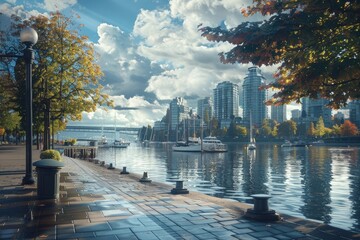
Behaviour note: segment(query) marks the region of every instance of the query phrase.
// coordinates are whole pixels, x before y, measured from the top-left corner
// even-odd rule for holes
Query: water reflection
[[[326,223],[330,223],[331,217],[331,209],[330,205],[331,201],[330,197],[331,185],[330,186],[332,176],[331,171],[331,158],[328,157],[324,148],[321,147],[317,148],[310,148],[305,150],[303,157],[301,161],[301,175],[303,188],[303,192],[302,197],[304,204],[300,209],[304,216],[308,218],[321,220]]]
[[[146,146],[132,144],[128,149],[115,149],[99,150],[99,158],[108,162],[113,162],[117,168],[127,167],[129,171],[141,174],[146,170],[153,181],[172,182],[178,179],[184,180],[185,187],[193,191],[198,191],[214,196],[234,199],[244,202],[250,202],[252,194],[265,193],[272,195],[269,203],[272,208],[278,211],[296,216],[319,220],[340,227],[360,231],[360,181],[359,148],[312,147],[306,148],[284,148],[271,144],[259,144],[256,151],[248,151],[244,145],[238,144],[229,145],[229,151],[225,153],[184,153],[171,151],[171,145],[161,144]]]

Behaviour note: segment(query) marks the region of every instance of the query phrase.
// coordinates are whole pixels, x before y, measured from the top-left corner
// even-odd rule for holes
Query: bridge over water
[[[67,126],[66,129],[66,131],[75,132],[97,132],[110,133],[114,133],[114,131],[119,132],[126,134],[133,135],[137,135],[141,128],[128,127],[124,127],[104,126]]]

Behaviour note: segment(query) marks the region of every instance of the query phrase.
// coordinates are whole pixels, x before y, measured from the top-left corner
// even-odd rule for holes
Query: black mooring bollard
[[[187,194],[190,192],[187,189],[183,188],[183,180],[177,180],[176,183],[176,187],[171,190],[171,193],[174,194]]]
[[[270,195],[262,194],[255,194],[250,196],[253,197],[254,201],[254,208],[252,209],[248,209],[245,215],[246,218],[262,221],[277,221],[281,219],[279,215],[273,210],[270,210],[268,206],[268,199],[272,197]]]
[[[124,165],[122,172],[119,173],[122,174],[129,174],[129,171],[128,173],[125,166]]]
[[[146,171],[145,173],[144,171],[143,176],[139,181],[142,182],[152,182],[152,181],[149,177],[148,179],[148,175]]]
[[[111,170],[115,169],[115,166],[114,168],[112,163],[110,163],[108,168],[106,168]]]

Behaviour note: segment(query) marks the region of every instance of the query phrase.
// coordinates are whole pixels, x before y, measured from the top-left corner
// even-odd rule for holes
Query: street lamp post
[[[32,155],[33,133],[33,129],[32,122],[33,118],[32,109],[32,66],[34,58],[34,52],[32,46],[37,43],[38,37],[38,33],[33,29],[29,27],[23,29],[20,34],[20,38],[21,42],[25,44],[26,48],[24,49],[24,53],[23,57],[25,62],[26,68],[26,172],[24,177],[22,181],[23,184],[33,184],[34,180],[32,174]]]
[[[26,27],[21,31],[20,36],[21,41],[26,47],[23,52],[23,55],[12,54],[8,54],[0,55],[0,57],[12,57],[23,58],[25,62],[26,68],[26,130],[26,172],[24,177],[22,181],[23,184],[33,184],[34,180],[32,176],[32,144],[33,140],[32,115],[32,65],[34,58],[34,53],[32,47],[36,43],[38,39],[38,35],[36,31],[30,27]]]

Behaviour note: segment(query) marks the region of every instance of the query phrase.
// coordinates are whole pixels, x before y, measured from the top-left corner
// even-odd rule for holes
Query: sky
[[[176,97],[184,97],[195,111],[197,99],[211,96],[213,90],[219,82],[230,81],[241,86],[250,64],[220,64],[218,53],[230,50],[233,46],[227,43],[212,43],[203,38],[198,30],[199,25],[215,27],[221,25],[229,28],[234,27],[246,20],[240,15],[241,9],[251,4],[252,0],[0,0],[0,11],[4,16],[0,18],[0,28],[6,27],[5,17],[14,13],[24,18],[39,14],[47,15],[52,11],[59,11],[67,16],[81,16],[76,21],[84,26],[82,34],[88,36],[99,56],[97,61],[105,74],[101,84],[106,87],[104,91],[110,95],[116,106],[138,108],[134,110],[120,110],[99,108],[96,112],[84,113],[82,122],[68,123],[74,125],[114,125],[128,127],[138,127],[150,125],[164,116],[171,100]],[[271,80],[277,66],[260,67],[266,79]],[[245,21],[256,20],[257,16],[253,16]],[[290,106],[287,111],[298,107]]]

